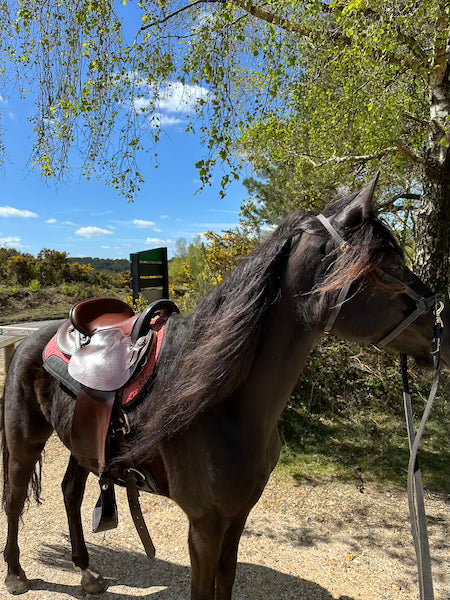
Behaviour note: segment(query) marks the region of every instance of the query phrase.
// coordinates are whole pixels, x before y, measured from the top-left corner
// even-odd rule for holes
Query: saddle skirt
[[[92,336],[86,336],[74,327],[70,321],[66,321],[58,330],[56,337],[57,346],[62,353],[71,357],[68,366],[68,373],[72,378],[88,388],[104,391],[113,391],[121,388],[130,380],[136,367],[154,340],[154,330],[150,329],[146,335],[139,338],[134,344],[129,336],[125,335],[122,329],[114,325],[98,328]]]

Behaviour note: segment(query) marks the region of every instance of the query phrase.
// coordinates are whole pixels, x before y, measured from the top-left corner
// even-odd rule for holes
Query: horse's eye
[[[402,273],[404,269],[404,265],[396,262],[397,263],[392,263],[389,268],[389,270],[393,273],[397,274],[401,274]]]

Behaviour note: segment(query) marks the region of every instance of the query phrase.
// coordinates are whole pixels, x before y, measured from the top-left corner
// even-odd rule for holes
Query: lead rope
[[[422,480],[419,462],[417,456],[424,430],[430,414],[437,391],[440,374],[440,347],[443,325],[441,314],[444,304],[439,297],[436,302],[435,314],[436,318],[433,343],[433,358],[435,371],[433,383],[417,434],[414,429],[412,404],[409,384],[407,356],[403,353],[400,357],[400,368],[403,384],[403,393],[405,414],[410,448],[410,458],[408,468],[408,500],[412,535],[414,542],[419,580],[420,600],[434,600],[431,563]]]

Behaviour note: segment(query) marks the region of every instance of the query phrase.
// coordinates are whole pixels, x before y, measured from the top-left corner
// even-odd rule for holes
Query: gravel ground
[[[408,518],[406,495],[397,491],[381,493],[374,484],[367,485],[363,493],[354,485],[332,482],[318,485],[297,484],[283,476],[274,475],[270,481],[262,498],[252,512],[241,541],[234,599],[345,600],[417,600],[416,571]],[[190,573],[187,545],[187,521],[181,510],[169,500],[145,494],[142,499],[143,510],[157,550],[157,558],[151,562],[144,554],[128,513],[124,490],[118,489],[120,520],[118,530],[95,535],[90,532],[91,511],[97,498],[97,481],[90,476],[84,504],[83,519],[93,569],[98,569],[109,582],[109,590],[101,597],[110,600],[148,598],[159,600],[188,600]],[[79,584],[79,576],[71,566],[68,533],[60,486],[69,454],[54,435],[48,443],[44,465],[43,504],[39,507],[32,504],[26,512],[20,534],[22,564],[34,587],[23,597],[29,600],[59,600],[84,597]],[[449,500],[428,496],[427,501],[437,600],[450,600],[450,527]],[[5,516],[0,514],[0,542],[3,547],[6,528]],[[11,598],[2,586],[6,570],[1,566],[0,599]]]

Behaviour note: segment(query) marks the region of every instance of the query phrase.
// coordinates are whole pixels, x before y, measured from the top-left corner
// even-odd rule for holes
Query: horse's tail
[[[7,488],[9,488],[9,453],[6,441],[6,436],[4,420],[5,421],[4,415],[5,413],[5,393],[4,389],[2,395],[0,399],[0,442],[2,451],[3,477],[3,482],[2,505],[5,510]]]
[[[5,413],[7,381],[8,376],[6,376],[5,383],[2,395],[0,399],[0,446],[2,454],[3,472],[3,481],[2,504],[4,511],[6,507],[7,496],[9,491],[9,464],[10,456],[6,438]],[[42,478],[42,467],[43,457],[42,452],[35,466],[27,492],[27,502],[31,496],[32,494],[37,504],[41,504]]]

